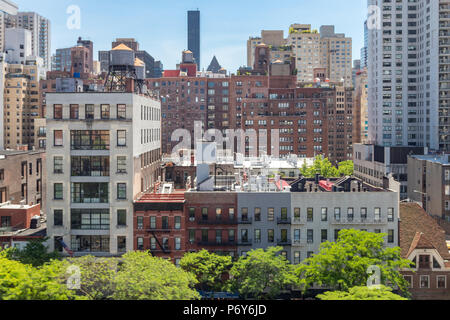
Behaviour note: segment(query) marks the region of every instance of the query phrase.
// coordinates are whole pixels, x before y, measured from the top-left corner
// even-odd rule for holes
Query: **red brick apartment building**
[[[184,255],[187,250],[186,231],[186,224],[184,211],[185,203],[184,191],[177,190],[169,194],[146,194],[134,203],[134,250],[149,250],[154,256],[168,258],[170,258],[177,263]]]
[[[134,203],[134,250],[149,250],[155,257],[171,258],[177,264],[186,252],[195,252],[203,249],[220,254],[237,256],[237,197],[235,193],[223,192],[186,192],[178,190],[170,194],[146,194]]]
[[[412,271],[402,271],[404,277],[410,284],[410,291],[414,300],[450,300],[450,256],[446,241],[445,231],[439,226],[435,220],[424,211],[422,207],[415,203],[402,203],[400,209],[400,246],[402,250],[402,257],[413,261],[415,265]]]
[[[277,76],[243,75],[224,78],[189,77],[183,76],[154,79],[146,79],[149,89],[159,91],[162,104],[162,135],[163,153],[170,154],[179,141],[171,141],[171,134],[178,128],[186,129],[191,132],[191,143],[194,144],[194,121],[202,122],[204,130],[218,128],[224,135],[226,129],[254,129],[258,131],[265,128],[268,132],[268,146],[270,146],[270,133],[272,129],[280,131],[279,155],[298,154],[304,157],[311,157],[322,154],[329,154],[330,159],[336,163],[353,158],[353,147],[355,124],[352,90],[330,84],[329,88],[309,86],[297,87],[296,76]],[[270,147],[268,152],[272,154]],[[251,150],[247,149],[248,155]]]
[[[232,192],[187,192],[185,195],[186,201],[185,208],[186,238],[188,242],[188,251],[198,251],[204,249],[218,254],[229,255],[233,257],[237,257],[237,232],[238,228],[237,209],[237,194]]]

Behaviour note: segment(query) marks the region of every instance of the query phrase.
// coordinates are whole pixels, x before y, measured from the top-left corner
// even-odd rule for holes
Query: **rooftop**
[[[446,154],[442,155],[438,154],[439,155],[414,155],[410,157],[423,161],[427,161],[443,165],[450,165],[450,154]]]
[[[450,258],[449,250],[447,246],[445,232],[427,212],[419,205],[415,203],[400,203],[400,245],[402,255],[405,259],[412,250],[421,248],[436,249],[444,260],[449,260]]]

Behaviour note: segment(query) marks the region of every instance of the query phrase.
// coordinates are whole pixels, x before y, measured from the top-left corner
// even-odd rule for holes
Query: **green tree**
[[[98,258],[91,256],[86,256],[78,258],[72,258],[67,260],[68,264],[80,267],[81,277],[80,289],[78,290],[78,294],[86,297],[90,300],[111,300],[114,293],[114,278],[116,274],[118,266],[118,259],[114,258]]]
[[[349,160],[350,161],[346,161],[339,163],[338,172],[339,175],[342,176],[352,176],[354,173],[354,162]]]
[[[26,264],[32,265],[34,267],[39,267],[52,260],[58,259],[62,258],[58,252],[54,252],[48,253],[48,247],[44,244],[48,239],[34,239],[28,242],[28,244],[21,250],[13,250],[12,258]]]
[[[258,299],[272,299],[277,297],[283,289],[290,285],[295,283],[295,276],[293,272],[293,266],[284,257],[278,254],[284,249],[281,247],[272,247],[265,250],[261,249],[250,251],[245,258],[243,255],[234,265],[230,272],[231,277],[232,289],[237,291],[246,299],[250,297]]]
[[[194,300],[200,298],[198,292],[193,289],[197,282],[195,276],[177,267],[169,261],[160,258],[152,257],[149,252],[130,252],[124,255],[119,267],[117,274],[114,280],[115,291],[112,297],[116,300]]]
[[[332,291],[316,296],[321,300],[383,300],[385,301],[390,300],[408,300],[408,299],[393,293],[391,288],[384,286],[380,286],[380,288],[371,288],[367,287],[358,287],[350,288],[348,292],[342,291]]]
[[[402,268],[409,268],[412,263],[408,260],[401,258],[401,248],[385,248],[385,242],[384,238],[387,234],[380,234],[370,233],[352,229],[340,231],[337,242],[326,242],[321,245],[319,253],[307,259],[297,267],[296,273],[305,292],[312,284],[324,285],[335,291],[348,291],[351,287],[365,286],[372,273],[368,273],[369,267],[374,266],[380,268],[380,277],[381,284],[386,285],[389,283],[393,286],[397,285],[403,293],[408,295],[408,284],[399,271]]]
[[[35,268],[30,265],[0,257],[0,300],[71,300],[76,299],[76,295],[68,289],[63,277],[61,277],[62,271],[59,267],[61,265],[47,264],[39,268]]]
[[[325,178],[331,178],[338,177],[339,175],[338,169],[332,165],[328,158],[324,158],[321,156],[317,156],[314,161],[313,166],[307,166],[306,161],[300,170],[303,176],[307,178],[313,178],[318,173]]]
[[[229,272],[232,266],[232,258],[229,256],[221,256],[216,254],[210,253],[206,250],[195,253],[188,253],[180,260],[180,266],[182,269],[195,275],[199,283],[199,289],[203,291],[211,290],[217,292],[225,290],[227,284],[222,280]]]

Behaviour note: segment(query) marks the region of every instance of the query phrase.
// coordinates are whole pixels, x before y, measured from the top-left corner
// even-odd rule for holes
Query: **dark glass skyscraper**
[[[198,68],[198,70],[201,70],[200,49],[200,11],[196,10],[197,11],[188,11],[188,49],[193,52]]]

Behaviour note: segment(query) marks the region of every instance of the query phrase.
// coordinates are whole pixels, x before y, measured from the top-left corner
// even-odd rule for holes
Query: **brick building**
[[[40,204],[44,207],[43,202],[45,198],[46,175],[45,166],[45,152],[41,151],[0,151],[0,203],[4,203],[9,201],[13,204],[19,204],[23,200],[25,204],[32,205]]]
[[[413,271],[405,270],[402,273],[404,277],[410,284],[410,291],[414,300],[450,300],[450,290],[448,282],[450,278],[450,257],[449,250],[446,243],[445,231],[438,225],[434,219],[430,216],[416,203],[402,203],[400,206],[400,218],[401,218],[399,230],[400,238],[400,246],[402,250],[402,257],[411,260],[415,265],[412,267]]]
[[[185,202],[184,191],[176,191],[170,194],[158,194],[154,193],[145,195],[135,202],[134,207],[133,223],[134,227],[134,250],[149,250],[154,256],[167,258],[170,257],[176,264],[181,259],[187,250],[186,231],[186,222],[184,216],[184,208]],[[125,252],[126,248],[123,245],[118,252]]]
[[[10,229],[11,231],[15,230],[28,229],[31,227],[31,221],[33,217],[37,216],[41,217],[41,209],[40,204],[32,205],[33,206],[25,205],[13,205],[9,203],[0,204],[0,229]]]
[[[238,228],[237,211],[237,194],[233,192],[193,192],[185,192],[186,203],[185,207],[186,235],[188,243],[188,251],[198,251],[204,249],[222,255],[229,255],[233,257],[237,257],[237,232]]]

